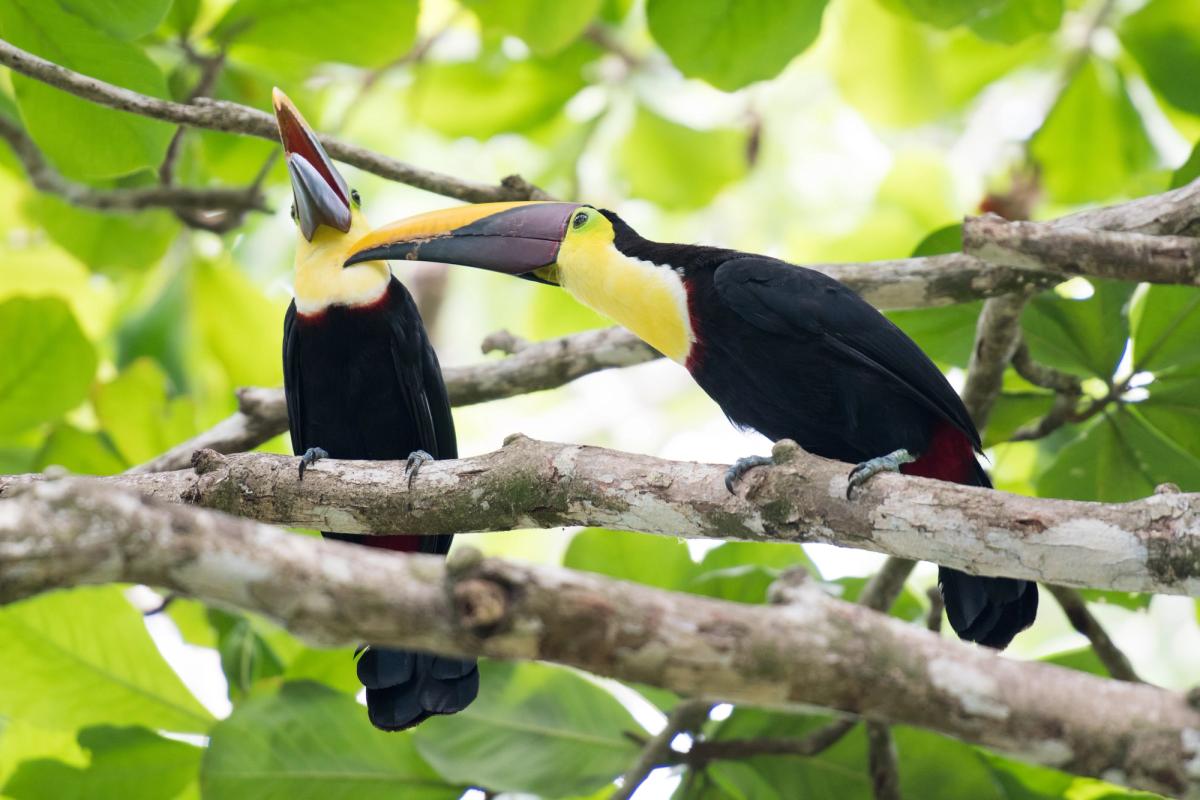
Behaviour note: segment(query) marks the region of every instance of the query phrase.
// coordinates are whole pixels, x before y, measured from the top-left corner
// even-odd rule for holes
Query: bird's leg
[[[856,465],[849,473],[846,494],[847,499],[851,499],[853,490],[860,487],[873,476],[882,472],[898,472],[903,464],[910,463],[917,459],[908,450],[901,448],[886,455],[870,459]]]
[[[299,479],[303,480],[304,475],[307,468],[321,459],[330,457],[328,452],[319,447],[311,447],[301,456],[299,466]]]
[[[409,454],[406,460],[404,472],[408,479],[407,484],[410,490],[422,464],[435,460],[433,456],[423,450],[416,450]]]
[[[750,469],[761,466],[770,466],[776,464],[772,456],[759,456],[755,455],[741,458],[734,462],[725,473],[725,486],[731,494],[735,493],[734,486]]]

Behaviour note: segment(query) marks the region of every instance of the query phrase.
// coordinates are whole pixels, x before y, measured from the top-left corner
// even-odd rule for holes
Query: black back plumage
[[[980,437],[963,403],[939,369],[907,335],[845,285],[824,274],[776,259],[717,248],[646,241],[612,212],[603,212],[614,225],[616,247],[625,254],[680,271],[686,286],[696,342],[686,364],[696,380],[736,426],[758,431],[772,440],[793,439],[810,453],[855,464],[903,448],[920,458],[913,473],[971,485],[991,485],[972,452],[980,448]],[[978,577],[942,567],[939,577],[951,625],[963,639],[1002,648],[1035,619],[1037,606],[1037,585],[1022,580]]]
[[[450,405],[438,362],[410,293],[393,277],[379,301],[365,306],[332,306],[313,316],[299,315],[293,302],[285,318],[283,358],[286,395],[293,451],[300,455],[313,446],[325,449],[332,458],[383,460],[403,459],[420,449],[438,459],[458,457]],[[358,676],[366,688],[369,717],[377,727],[393,731],[413,726],[434,714],[457,713],[477,695],[479,678],[476,662],[407,651],[370,647],[359,657]],[[453,537],[363,536],[325,532],[327,537],[375,547],[440,554],[446,554]]]

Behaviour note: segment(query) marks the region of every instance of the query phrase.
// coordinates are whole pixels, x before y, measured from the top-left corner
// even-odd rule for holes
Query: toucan
[[[348,186],[294,105],[277,88],[272,99],[294,197],[293,216],[297,227],[294,298],[285,316],[283,354],[285,389],[293,451],[301,456],[299,476],[319,458],[404,460],[410,485],[424,460],[457,457],[455,429],[439,363],[412,296],[382,260],[367,260],[343,269],[351,245],[371,229],[362,214],[360,196]],[[387,648],[367,647],[357,661],[357,675],[365,687],[369,721],[382,730],[403,730],[433,715],[455,713],[465,708],[478,694],[479,676],[476,661]],[[452,536],[351,535],[325,531],[325,537],[396,551],[446,554]]]
[[[981,451],[980,437],[964,405],[939,369],[907,335],[845,285],[822,273],[770,257],[707,246],[660,243],[643,238],[613,212],[578,203],[518,202],[461,206],[401,220],[367,233],[346,252],[347,269],[380,258],[431,261],[482,268],[564,288],[582,303],[626,326],[658,351],[683,365],[736,426],[758,431],[772,440],[791,439],[811,453],[857,465],[850,473],[846,495],[881,469],[970,485],[991,486],[975,454]],[[938,579],[951,625],[961,638],[1000,649],[1035,620],[1038,596],[1036,584],[1014,578],[973,576],[942,566]],[[725,478],[730,490],[746,470],[771,463],[769,458],[751,457],[737,461]]]

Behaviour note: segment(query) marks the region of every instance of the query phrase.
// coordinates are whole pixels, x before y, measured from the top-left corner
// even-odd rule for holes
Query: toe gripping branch
[[[733,463],[725,473],[725,485],[730,494],[735,494],[735,484],[751,469],[761,466],[773,466],[776,462],[772,456],[755,456],[742,457]]]
[[[407,488],[411,489],[421,467],[425,463],[435,461],[434,457],[424,450],[415,450],[406,458],[404,473],[407,477]]]
[[[882,472],[898,472],[903,464],[910,463],[917,459],[907,450],[902,448],[883,456],[873,458],[858,464],[849,472],[847,484],[846,498],[851,500],[854,489],[859,488],[865,484],[869,479]]]
[[[306,469],[320,460],[329,457],[328,452],[319,447],[313,447],[306,450],[306,452],[301,456],[298,470],[299,472],[299,480],[303,480]]]

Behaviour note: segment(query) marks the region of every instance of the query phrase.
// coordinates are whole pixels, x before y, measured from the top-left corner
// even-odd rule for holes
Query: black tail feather
[[[952,627],[960,638],[997,649],[1004,649],[1019,632],[1031,626],[1035,619],[1038,605],[1038,591],[1035,582],[1017,579],[973,576],[950,568],[939,567],[939,585],[944,599],[947,615]]]
[[[479,673],[475,659],[463,660],[410,651],[371,647],[365,650],[358,662],[358,677],[366,688],[368,713],[371,723],[382,730],[399,731],[416,725],[433,715],[460,712],[476,698],[479,686]]]

